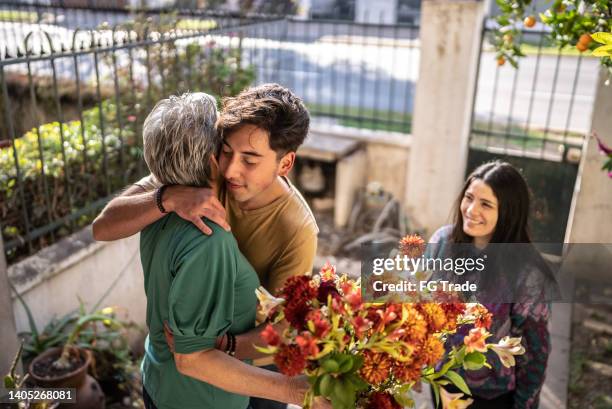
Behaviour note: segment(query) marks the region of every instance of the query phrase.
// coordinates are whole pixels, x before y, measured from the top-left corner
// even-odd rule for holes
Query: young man
[[[94,237],[98,240],[114,240],[132,235],[164,216],[164,212],[173,212],[196,225],[205,234],[211,234],[210,228],[200,218],[205,217],[228,229],[227,219],[241,251],[258,274],[261,283],[271,292],[277,292],[288,277],[311,272],[315,256],[318,230],[315,220],[308,206],[300,194],[286,178],[294,163],[297,149],[303,142],[308,132],[309,115],[301,100],[287,89],[277,84],[266,84],[243,91],[238,96],[226,100],[217,124],[223,140],[223,146],[218,160],[224,184],[218,193],[211,189],[174,185],[163,186],[152,176],[148,176],[129,188],[121,195],[111,201],[93,223]],[[254,407],[274,407],[273,405],[259,406],[255,402]]]

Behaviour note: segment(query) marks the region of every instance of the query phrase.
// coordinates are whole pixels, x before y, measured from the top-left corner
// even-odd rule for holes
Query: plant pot
[[[76,403],[64,404],[59,406],[74,409],[105,409],[105,397],[97,381],[87,373],[89,367],[92,361],[92,356],[91,352],[83,349],[77,348],[79,354],[83,363],[79,366],[62,375],[44,375],[35,373],[34,369],[38,364],[51,358],[56,359],[61,355],[62,348],[57,347],[48,350],[36,357],[30,364],[28,370],[31,378],[35,381],[38,386],[45,388],[76,388]]]

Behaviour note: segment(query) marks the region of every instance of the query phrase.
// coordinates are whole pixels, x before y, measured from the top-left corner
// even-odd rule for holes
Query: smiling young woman
[[[517,281],[514,268],[516,264],[507,261],[526,258],[536,261],[532,264],[518,263],[518,269],[526,270],[525,275],[533,274],[531,267],[544,271],[541,275],[546,276],[548,270],[537,252],[526,254],[515,254],[518,248],[531,248],[528,224],[530,208],[530,196],[526,181],[518,170],[506,162],[496,161],[479,166],[469,175],[455,205],[453,224],[441,228],[435,232],[429,242],[443,245],[431,247],[443,248],[445,244],[459,244],[463,248],[472,248],[477,253],[495,253],[488,244],[495,242],[498,255],[500,247],[505,252],[495,267],[486,270],[482,281],[506,296],[512,292],[512,283]],[[492,336],[489,342],[496,342],[505,336],[521,337],[526,353],[516,358],[516,367],[506,369],[494,356],[487,356],[487,361],[493,366],[478,371],[462,373],[472,393],[474,401],[470,408],[537,408],[544,377],[550,346],[547,324],[550,316],[550,306],[542,298],[530,297],[518,297],[515,291],[512,303],[505,300],[484,304],[492,314],[492,322],[489,330]],[[500,243],[523,243],[525,246],[497,245]],[[451,348],[456,339],[452,336],[445,347]],[[457,334],[457,340],[467,334]],[[459,392],[450,387],[449,392]]]

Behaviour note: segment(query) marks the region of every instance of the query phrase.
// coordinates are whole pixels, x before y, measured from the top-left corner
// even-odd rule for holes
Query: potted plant
[[[29,373],[31,377],[39,386],[53,388],[76,388],[76,403],[73,407],[77,409],[83,408],[96,409],[105,407],[105,397],[97,381],[87,373],[92,361],[92,353],[87,349],[77,346],[76,342],[82,330],[97,322],[102,322],[107,326],[119,325],[110,314],[113,309],[106,309],[90,314],[82,315],[75,324],[68,336],[67,340],[62,347],[54,347],[44,352],[33,359],[29,366]]]

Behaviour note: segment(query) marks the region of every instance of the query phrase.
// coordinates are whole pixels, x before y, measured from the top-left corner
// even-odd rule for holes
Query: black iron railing
[[[0,45],[0,221],[8,260],[12,263],[88,223],[113,194],[145,173],[141,155],[142,122],[156,101],[169,95],[190,91],[204,91],[220,97],[236,94],[251,83],[277,82],[290,88],[306,102],[315,120],[356,127],[409,133],[415,84],[418,73],[418,27],[409,25],[362,24],[343,21],[314,21],[268,16],[235,16],[196,11],[168,15],[155,14],[148,17],[108,6],[105,11],[126,17],[113,26],[103,25],[97,10],[74,7],[44,6],[58,18],[48,23],[27,23],[17,42],[9,44],[6,36]],[[87,29],[77,28],[67,15],[74,12],[93,16]]]

